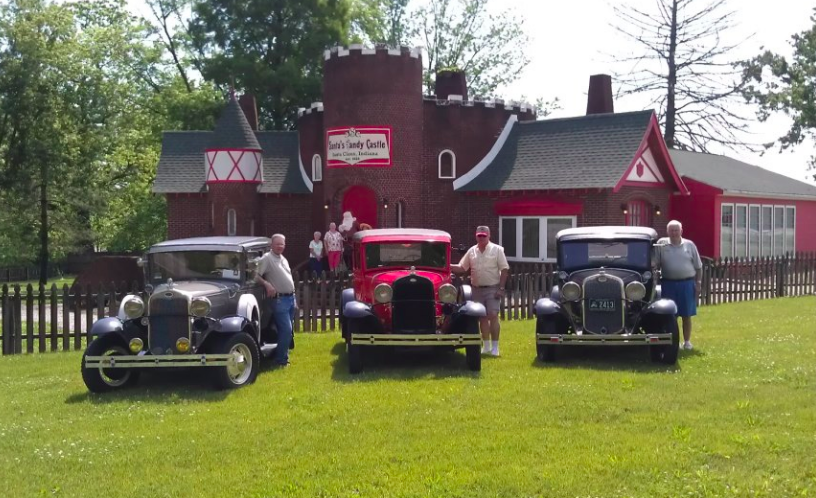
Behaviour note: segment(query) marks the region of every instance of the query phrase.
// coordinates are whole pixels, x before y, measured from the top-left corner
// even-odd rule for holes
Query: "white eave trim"
[[[298,163],[300,172],[305,185],[312,194],[313,192],[313,184],[306,172],[304,165],[302,161],[301,152],[300,153],[299,139],[298,142]]]
[[[724,190],[722,196],[742,197],[751,198],[761,198],[783,200],[801,200],[816,201],[816,195],[812,195],[791,193],[768,193],[746,192],[731,190],[730,191]]]
[[[518,120],[517,114],[511,114],[508,119],[501,133],[491,149],[481,161],[468,172],[453,182],[453,187],[455,191],[465,186],[481,174],[491,164],[503,147],[513,127]]]

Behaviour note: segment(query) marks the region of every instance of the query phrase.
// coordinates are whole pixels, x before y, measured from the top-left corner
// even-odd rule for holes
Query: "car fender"
[[[215,329],[216,332],[223,333],[236,333],[241,332],[248,326],[250,326],[250,322],[245,316],[226,316],[228,317],[223,317],[218,321],[218,325]]]
[[[550,293],[550,299],[555,302],[559,302],[561,298],[560,290],[560,286],[556,285],[554,285]]]
[[[343,307],[343,314],[346,318],[355,319],[369,317],[373,317],[374,314],[370,306],[364,303],[357,301],[349,301]]]
[[[350,302],[355,301],[355,292],[353,288],[342,289],[341,298],[341,320],[344,315],[344,311],[346,304]]]
[[[130,294],[124,297],[121,302],[119,308],[118,312],[117,317],[120,321],[124,321],[128,319],[125,313],[124,308],[125,304],[129,301],[135,298],[142,299],[140,295]],[[145,311],[147,308],[147,302],[144,302],[145,306]]]
[[[559,314],[561,312],[561,308],[560,304],[549,298],[541,298],[536,301],[534,308],[535,312],[537,316],[542,316]]]
[[[238,301],[237,314],[245,318],[251,322],[253,313],[257,314],[259,321],[259,329],[260,327],[260,323],[261,315],[257,299],[253,294],[243,294]],[[260,329],[254,332],[259,335],[254,339],[259,340]]]
[[[659,299],[651,304],[644,310],[644,314],[672,315],[677,315],[677,307],[676,303],[672,300],[668,299]]]
[[[90,336],[100,336],[110,334],[116,334],[124,340],[125,338],[123,323],[124,322],[117,317],[107,317],[98,320],[93,324],[89,333]]]
[[[461,301],[467,303],[465,302],[471,301],[472,297],[472,288],[469,284],[464,284],[460,286],[460,291]]]
[[[458,309],[458,313],[461,314],[474,317],[483,317],[487,316],[486,308],[483,304],[476,302],[472,301],[468,301]]]

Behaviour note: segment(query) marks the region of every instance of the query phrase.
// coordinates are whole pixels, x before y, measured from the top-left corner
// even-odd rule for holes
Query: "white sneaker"
[[[498,346],[494,346],[490,353],[491,355],[495,357],[499,357],[500,355],[499,351]]]
[[[490,347],[488,343],[486,342],[485,342],[481,351],[481,354],[485,355],[490,354]]]
[[[683,349],[688,350],[692,350],[693,348],[693,346],[691,342],[690,341],[686,341],[683,345]]]

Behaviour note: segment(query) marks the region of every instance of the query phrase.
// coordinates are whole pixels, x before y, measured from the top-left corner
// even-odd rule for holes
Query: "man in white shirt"
[[[271,301],[271,307],[277,330],[277,347],[275,351],[274,362],[280,366],[289,366],[289,351],[293,333],[293,323],[296,306],[293,277],[288,261],[283,255],[285,247],[285,236],[281,234],[274,234],[271,239],[271,251],[265,254],[259,262],[255,281],[264,286],[267,296]]]
[[[499,357],[499,345],[500,325],[498,317],[500,305],[500,300],[505,294],[505,286],[509,273],[509,265],[505,256],[503,247],[490,241],[490,231],[488,226],[479,226],[476,230],[477,244],[471,247],[462,258],[458,265],[451,265],[452,273],[463,274],[470,270],[473,289],[473,300],[484,305],[488,315],[480,319],[480,327],[483,340],[483,349],[481,353]]]
[[[667,233],[669,237],[662,238],[658,241],[655,253],[656,257],[655,266],[661,269],[661,286],[663,298],[671,299],[677,304],[678,314],[681,318],[684,341],[681,347],[687,350],[693,349],[690,340],[692,329],[692,316],[696,315],[696,306],[700,291],[702,272],[702,262],[696,245],[690,240],[682,237],[682,225],[679,221],[673,220],[667,224]]]

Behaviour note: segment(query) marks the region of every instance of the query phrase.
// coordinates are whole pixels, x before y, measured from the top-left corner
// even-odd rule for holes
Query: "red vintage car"
[[[484,306],[470,300],[471,290],[469,285],[453,285],[450,269],[451,242],[449,233],[437,230],[417,229],[374,229],[357,232],[353,237],[352,253],[353,287],[342,291],[341,325],[348,352],[349,371],[353,374],[362,372],[367,349],[377,347],[434,347],[465,348],[467,365],[470,370],[477,371],[481,369],[479,318],[486,315]]]

